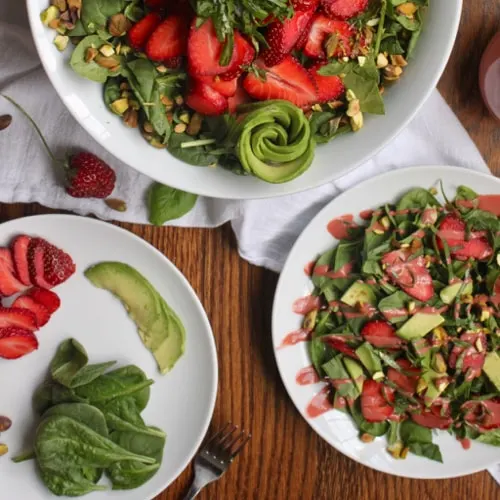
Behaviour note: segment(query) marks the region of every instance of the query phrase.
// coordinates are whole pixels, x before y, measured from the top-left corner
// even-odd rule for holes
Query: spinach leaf
[[[172,70],[167,73],[161,76],[156,78],[156,83],[160,94],[172,99],[181,92],[187,79],[187,75],[184,71]]]
[[[55,470],[50,468],[42,467],[40,469],[41,479],[50,491],[57,496],[81,496],[94,491],[101,491],[106,490],[106,487],[95,484],[93,480],[88,479],[85,475],[84,471],[80,468],[74,468],[62,470]]]
[[[115,431],[124,432],[131,432],[137,434],[141,434],[158,437],[165,438],[166,434],[162,431],[158,429],[154,428],[150,428],[143,425],[138,426],[123,419],[117,416],[113,413],[106,413],[106,417],[105,422],[107,422],[107,425]]]
[[[167,149],[173,156],[182,161],[191,165],[198,166],[207,166],[217,164],[218,159],[215,155],[211,154],[209,149],[207,149],[206,144],[204,140],[199,140],[184,133],[180,134],[176,133],[172,134],[167,144]],[[197,144],[195,145],[190,145],[187,147],[182,147],[189,143]],[[209,140],[210,144],[214,142],[213,140]]]
[[[101,363],[88,365],[79,370],[76,375],[72,379],[70,387],[75,388],[90,383],[102,375],[110,368],[116,364],[116,361],[112,361]]]
[[[107,418],[110,413],[122,420],[124,420],[138,427],[146,427],[137,407],[136,399],[130,396],[125,397],[117,398],[107,402],[104,404],[99,404],[98,406],[103,413],[107,421],[108,428],[111,430],[118,430],[113,427],[111,418]]]
[[[475,230],[488,230],[494,233],[500,231],[500,219],[490,212],[488,212],[478,209],[471,210],[465,215],[463,217],[466,222],[468,226]]]
[[[112,483],[114,490],[137,488],[153,477],[159,469],[162,461],[166,437],[164,433],[155,427],[147,427],[147,433],[129,432],[116,432],[112,433],[112,438],[114,442],[124,449],[134,453],[153,458],[156,462],[153,464],[144,464],[138,461],[116,462],[105,471]]]
[[[52,379],[64,386],[71,387],[71,383],[76,374],[88,363],[88,356],[84,347],[75,339],[67,339],[60,344],[50,365],[50,371]]]
[[[80,397],[75,394],[74,390],[63,386],[55,382],[43,382],[35,391],[33,398],[33,406],[35,411],[40,414],[42,413],[52,406],[62,403],[77,402],[81,402],[85,403],[88,401],[84,398]]]
[[[438,462],[443,463],[442,454],[441,454],[439,446],[432,443],[426,443],[410,442],[408,445],[409,449],[413,454],[425,457]]]
[[[101,411],[97,408],[88,404],[82,403],[63,403],[54,406],[47,410],[42,416],[43,419],[56,415],[62,415],[73,419],[85,425],[102,436],[108,437],[108,429],[105,417]]]
[[[121,94],[120,87],[120,80],[116,77],[111,77],[113,78],[108,78],[104,85],[104,101],[108,108],[112,111],[111,104],[115,101],[120,98]]]
[[[402,440],[412,453],[440,462],[442,462],[442,456],[439,447],[432,443],[432,433],[430,429],[421,426],[410,420],[405,420],[400,427],[400,435]]]
[[[331,112],[322,112],[313,112],[313,113],[310,119],[311,134],[317,144],[323,144],[329,142],[334,138],[351,130],[350,126],[346,125],[340,126],[341,120],[341,116],[336,116],[336,114]]]
[[[392,323],[397,323],[406,321],[408,319],[407,306],[410,301],[416,302],[404,292],[399,290],[394,293],[380,300],[378,304],[378,308],[382,314],[392,312],[394,316],[388,320]],[[396,316],[393,311],[397,311],[398,313]]]
[[[496,429],[496,430],[489,431],[478,436],[477,440],[483,443],[495,446],[500,446],[500,429]]]
[[[321,366],[329,379],[333,380],[342,381],[337,388],[336,386],[336,392],[339,396],[348,397],[353,399],[357,398],[360,394],[358,389],[346,370],[342,361],[343,356],[340,354],[331,359],[326,363]]]
[[[328,268],[331,268],[333,264],[333,259],[337,248],[334,248],[329,250],[324,253],[316,260],[314,268],[321,266],[328,266]],[[313,269],[313,273],[311,279],[314,285],[321,289],[325,284],[329,282],[329,278],[325,276],[315,275]]]
[[[98,65],[94,60],[87,62],[85,60],[87,49],[91,47],[98,48],[103,45],[103,42],[99,36],[95,35],[90,35],[80,41],[73,51],[70,60],[70,65],[74,71],[83,77],[96,82],[102,83],[106,82],[106,80],[111,74],[109,70]]]
[[[103,31],[107,27],[108,18],[115,14],[120,13],[125,8],[126,2],[125,0],[85,0],[82,2],[81,15],[81,19],[85,29],[89,34],[94,33],[98,30]]]
[[[127,18],[135,23],[144,17],[145,13],[141,6],[142,2],[137,1],[128,2],[123,12]]]
[[[55,415],[43,419],[37,430],[35,442],[35,450],[38,462],[41,468],[45,468],[62,471],[79,467],[107,468],[116,461],[137,461],[147,464],[152,464],[156,461],[150,457],[144,456],[130,452],[122,448],[109,439],[102,436],[88,427],[68,417],[60,415]]]
[[[376,423],[371,423],[366,420],[363,416],[359,405],[359,401],[357,401],[352,405],[350,407],[350,412],[353,419],[360,431],[371,435],[376,437],[385,435],[389,428],[389,424],[387,421]]]
[[[421,188],[414,188],[401,197],[399,201],[396,206],[396,210],[399,211],[409,209],[424,209],[428,206],[434,206],[438,207],[441,205],[438,201],[428,190]]]
[[[474,200],[478,198],[478,194],[473,190],[470,188],[466,186],[461,185],[457,189],[455,200]]]
[[[198,196],[193,194],[158,183],[153,183],[149,191],[148,199],[149,215],[149,220],[153,225],[161,226],[167,221],[179,218],[186,214],[195,206]]]

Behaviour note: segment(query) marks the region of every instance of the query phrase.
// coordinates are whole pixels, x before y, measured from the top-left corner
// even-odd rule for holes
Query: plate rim
[[[213,189],[206,190],[204,182],[195,182],[188,187],[183,183],[177,184],[177,175],[167,181],[151,173],[140,170],[130,164],[125,156],[118,151],[111,151],[95,130],[88,126],[87,122],[78,119],[76,111],[67,105],[62,92],[63,83],[57,81],[53,72],[49,71],[47,58],[42,56],[43,52],[39,39],[36,35],[35,23],[39,23],[39,15],[32,6],[36,0],[25,0],[31,36],[44,71],[58,96],[77,123],[108,153],[139,173],[147,176],[158,182],[169,185],[175,188],[188,191],[206,197],[218,199],[239,200],[265,199],[295,194],[314,189],[334,181],[350,173],[375,156],[402,132],[415,117],[429,98],[441,77],[450,58],[457,36],[463,10],[463,0],[455,0],[457,9],[452,12],[453,17],[447,20],[449,23],[450,35],[447,40],[442,46],[443,52],[440,60],[426,90],[421,93],[420,97],[414,104],[412,111],[407,114],[406,119],[400,121],[400,125],[395,129],[370,152],[365,154],[348,168],[312,181],[306,185],[293,185],[289,183],[277,184],[275,189],[268,186],[263,192],[258,189],[250,188],[251,194],[241,193],[228,187],[223,194],[215,194]],[[216,178],[214,185],[218,184]],[[267,183],[259,179],[259,182]]]
[[[0,227],[4,227],[9,225],[13,225],[27,219],[55,219],[72,220],[77,219],[91,225],[103,226],[118,233],[123,233],[128,237],[130,237],[149,250],[153,250],[177,276],[186,287],[194,300],[194,303],[208,332],[208,342],[210,346],[209,354],[212,361],[212,374],[214,382],[211,391],[208,411],[203,423],[200,435],[195,441],[188,454],[188,458],[175,468],[172,479],[165,484],[162,488],[154,492],[152,498],[156,497],[168,488],[182,473],[193,459],[197,452],[207,433],[212,420],[218,393],[219,377],[219,366],[215,339],[211,325],[206,312],[199,298],[190,283],[184,275],[166,255],[144,239],[128,230],[114,224],[84,216],[68,214],[37,214],[13,219],[0,223]]]
[[[500,186],[500,180],[491,173],[482,172],[467,168],[449,165],[422,165],[396,169],[385,172],[365,180],[343,192],[334,198],[310,220],[295,241],[288,255],[279,277],[273,301],[271,321],[271,336],[273,344],[273,353],[280,377],[289,398],[302,418],[306,421],[307,425],[329,445],[342,454],[362,466],[367,467],[382,473],[394,476],[420,480],[434,480],[456,478],[484,471],[484,467],[472,467],[466,472],[453,473],[438,477],[416,476],[408,476],[403,473],[384,470],[370,463],[363,463],[350,453],[340,449],[333,443],[326,433],[321,430],[314,420],[306,416],[304,409],[300,407],[291,394],[291,381],[284,376],[283,367],[278,355],[279,350],[275,342],[278,337],[277,328],[278,319],[277,306],[278,298],[284,285],[284,280],[283,276],[293,264],[292,260],[308,229],[316,220],[320,219],[331,210],[331,206],[336,203],[342,203],[343,199],[348,197],[353,190],[368,187],[372,184],[398,173],[412,172],[435,169],[440,169],[436,176],[453,173],[459,170],[466,173],[491,180]],[[489,465],[495,465],[496,462]]]

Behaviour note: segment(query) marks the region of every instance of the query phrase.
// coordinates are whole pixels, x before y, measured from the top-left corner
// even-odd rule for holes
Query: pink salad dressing
[[[311,418],[315,418],[333,409],[333,406],[329,398],[330,391],[330,387],[327,385],[319,392],[314,396],[306,408],[306,412],[307,416]]]
[[[299,385],[309,385],[314,384],[320,381],[320,379],[313,365],[300,369],[296,376],[296,383]]]
[[[339,217],[333,219],[328,223],[327,228],[328,232],[335,238],[339,240],[345,239],[349,239],[350,235],[349,230],[358,228],[358,225],[354,222],[354,218],[352,214],[346,214]]]
[[[308,295],[295,300],[293,304],[292,309],[294,313],[304,315],[308,314],[311,311],[320,308],[320,299],[318,296]]]
[[[283,339],[279,348],[296,345],[297,343],[307,341],[311,339],[311,331],[302,328],[297,330],[293,331],[286,335],[284,339]]]

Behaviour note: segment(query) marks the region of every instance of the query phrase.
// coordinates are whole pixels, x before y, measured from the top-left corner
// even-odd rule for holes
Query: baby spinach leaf
[[[108,488],[95,484],[94,481],[88,479],[81,468],[76,468],[61,470],[56,470],[46,467],[40,467],[41,479],[49,490],[54,494],[58,496],[81,496],[94,491],[102,491]]]
[[[158,87],[160,94],[172,99],[181,92],[187,79],[187,75],[184,71],[172,70],[159,77],[156,78],[156,83]]]
[[[394,293],[381,299],[378,304],[378,308],[383,315],[386,312],[393,311],[397,310],[403,313],[407,310],[407,306],[410,301],[414,301],[404,292],[399,290]],[[392,323],[397,323],[406,321],[408,318],[408,314],[403,314],[394,317],[389,320]]]
[[[84,347],[75,339],[67,339],[60,344],[50,365],[50,371],[52,379],[64,386],[71,387],[71,383],[76,374],[88,363],[88,356]]]
[[[363,416],[360,408],[359,401],[357,401],[352,405],[350,407],[350,412],[353,419],[358,427],[360,431],[364,432],[376,437],[385,435],[389,429],[389,425],[387,421],[376,423],[371,423],[365,420]]]
[[[440,450],[438,446],[432,443],[432,434],[431,429],[423,427],[410,420],[405,420],[400,427],[400,435],[404,444],[409,447],[410,451],[415,454],[421,456],[440,462],[442,462],[442,458]]]
[[[62,415],[73,419],[85,425],[102,436],[108,437],[108,429],[105,418],[102,412],[97,408],[88,404],[82,403],[63,403],[52,407],[45,412],[42,416],[43,419],[56,415]]]
[[[443,461],[439,446],[432,443],[426,443],[410,442],[408,445],[409,449],[413,454],[425,457],[432,460],[442,463]]]
[[[316,262],[314,267],[322,266],[327,265],[330,269],[333,265],[333,258],[336,252],[336,247],[327,251],[318,258]],[[329,282],[329,278],[324,276],[315,275],[313,269],[313,273],[311,279],[314,285],[322,289],[325,284]]]
[[[110,430],[115,430],[110,419],[108,419],[108,414],[112,414],[119,418],[139,427],[144,427],[145,425],[143,420],[137,407],[136,399],[131,396],[127,396],[125,397],[117,398],[98,406],[104,414],[107,421],[108,426]]]
[[[318,338],[313,338],[309,345],[309,350],[311,358],[312,363],[315,368],[317,372],[321,377],[325,373],[322,367],[327,361],[333,357],[334,352],[328,345],[323,342]]]
[[[109,17],[120,12],[125,8],[126,2],[125,0],[86,0],[82,2],[81,17],[82,22],[85,29],[89,34],[94,33],[98,30],[103,30],[106,28]]]
[[[439,207],[441,205],[438,201],[428,190],[421,188],[414,188],[401,197],[399,201],[396,206],[396,210],[399,211],[415,208],[418,209],[425,209],[427,205]]]
[[[153,225],[161,226],[167,221],[179,218],[186,214],[193,208],[196,203],[198,196],[187,192],[158,183],[154,183],[150,188],[148,198],[149,216],[149,220]]]
[[[106,372],[110,368],[116,364],[116,361],[111,361],[98,364],[94,364],[88,365],[79,370],[73,378],[71,382],[71,388],[75,388],[80,386],[85,385],[91,382]]]
[[[90,35],[80,41],[73,51],[70,60],[70,64],[73,70],[81,76],[90,80],[101,83],[104,83],[110,74],[109,70],[98,65],[94,60],[87,62],[85,60],[87,49],[91,47],[98,48],[103,45],[103,42],[99,36],[95,35]]]
[[[105,468],[118,461],[129,461],[133,460],[148,464],[156,463],[154,459],[127,451],[85,425],[65,416],[55,415],[43,419],[37,430],[35,442],[35,450],[38,462],[41,468],[48,468],[62,471],[82,467]]]
[[[477,230],[487,230],[491,231],[495,234],[496,232],[500,231],[500,219],[490,212],[488,212],[478,209],[471,210],[465,215],[463,217],[466,222],[472,229]]]
[[[120,98],[121,94],[120,87],[120,80],[116,76],[112,78],[108,78],[104,85],[104,101],[108,108],[110,108],[112,102],[113,102]]]
[[[115,431],[124,432],[129,432],[165,438],[166,434],[162,431],[157,429],[150,428],[143,425],[138,426],[123,419],[117,416],[113,413],[106,413],[106,419],[107,425]]]
[[[128,3],[124,10],[124,14],[127,18],[135,23],[144,17],[144,11],[141,6],[142,2],[134,1]]]
[[[500,429],[496,429],[479,435],[477,439],[480,442],[491,445],[496,446],[500,446]]]
[[[211,154],[209,149],[204,145],[204,141],[199,141],[185,133],[176,133],[171,135],[167,145],[167,149],[173,156],[182,161],[191,165],[198,166],[209,166],[217,163],[218,159],[215,155]],[[200,143],[202,145],[183,147],[181,146],[195,141]]]

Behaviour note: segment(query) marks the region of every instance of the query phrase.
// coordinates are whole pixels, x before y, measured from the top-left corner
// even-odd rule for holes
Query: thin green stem
[[[214,139],[199,139],[201,140],[189,141],[188,141],[181,143],[181,148],[184,149],[188,148],[204,146],[213,144],[217,141]]]
[[[35,129],[41,140],[49,155],[55,164],[59,162],[52,152],[41,131],[39,127],[31,117],[18,103],[8,96],[4,94],[0,94],[4,98],[17,108],[29,121]]]
[[[376,58],[380,50],[380,47],[384,30],[385,19],[387,8],[387,0],[381,0],[381,8],[378,27],[376,40],[374,52]]]

